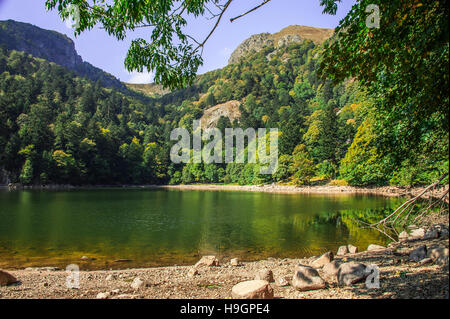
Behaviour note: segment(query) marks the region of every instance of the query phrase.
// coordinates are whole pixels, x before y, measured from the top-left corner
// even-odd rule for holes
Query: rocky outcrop
[[[247,39],[238,46],[232,54],[229,60],[229,64],[237,63],[241,57],[246,56],[252,52],[257,52],[264,48],[268,46],[273,46],[274,42],[270,33],[263,33],[254,35]]]
[[[204,129],[212,128],[216,127],[219,120],[222,116],[227,117],[232,124],[236,120],[240,120],[241,113],[238,107],[242,104],[238,101],[233,100],[225,103],[214,106],[204,111],[204,113],[200,120],[201,128]]]
[[[232,54],[229,60],[229,64],[237,63],[242,58],[253,52],[258,52],[267,47],[271,47],[272,46],[276,48],[280,47],[287,46],[293,43],[297,43],[307,39],[319,44],[323,42],[330,37],[331,37],[334,31],[333,29],[325,29],[306,26],[293,25],[285,28],[278,32],[273,34],[267,33],[256,34],[245,40],[238,46]],[[266,57],[270,60],[276,52],[272,52]]]

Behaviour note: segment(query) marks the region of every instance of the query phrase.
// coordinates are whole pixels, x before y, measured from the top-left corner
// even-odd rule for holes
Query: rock
[[[338,248],[337,255],[338,256],[342,256],[347,254],[348,252],[348,246],[341,246]]]
[[[132,288],[136,290],[143,288],[145,284],[144,281],[143,281],[138,277],[136,277],[133,281],[131,285],[131,289]]]
[[[82,260],[89,260],[90,258],[86,256],[82,256],[81,259]]]
[[[251,281],[246,281],[239,283],[232,287],[232,297],[236,299],[273,299],[273,290],[268,281],[260,280],[249,280]]]
[[[348,251],[350,254],[354,254],[358,252],[358,248],[355,246],[349,244],[348,246],[347,244]]]
[[[425,235],[425,230],[423,228],[419,228],[417,229],[413,229],[410,234],[410,239],[423,239]]]
[[[326,285],[324,280],[320,276],[316,269],[309,266],[302,265],[298,265],[295,270],[292,280],[292,285],[296,290],[303,291],[313,290],[320,289],[324,289]]]
[[[96,299],[107,299],[110,295],[110,293],[108,292],[104,292],[106,293],[98,293],[96,297]]]
[[[276,282],[277,286],[282,287],[289,286],[289,283],[285,278],[281,277],[277,279]]]
[[[118,295],[120,293],[120,289],[115,289],[111,291],[111,295]]]
[[[410,252],[409,258],[411,261],[418,262],[427,257],[427,247],[424,245],[423,245],[419,247]]]
[[[314,260],[311,264],[312,267],[316,268],[320,268],[334,260],[334,256],[332,252],[326,252],[318,258]]]
[[[438,229],[434,228],[431,228],[426,231],[424,237],[422,237],[426,240],[435,239],[439,238],[439,233]]]
[[[385,247],[380,245],[370,244],[367,249],[367,251],[379,251],[384,250],[387,248]]]
[[[187,274],[188,277],[193,277],[199,274],[198,270],[194,267],[192,268],[190,268]]]
[[[422,259],[419,263],[418,266],[421,266],[426,264],[431,263],[433,262],[432,258],[426,258]]]
[[[438,248],[434,248],[430,250],[429,249],[428,255],[433,261],[435,264],[443,266],[449,264],[449,249],[447,248],[440,247]]]
[[[106,281],[110,281],[116,279],[115,275],[111,274],[109,274],[105,279]]]
[[[12,284],[19,282],[18,281],[14,276],[9,273],[5,271],[0,270],[0,286],[6,286]]]
[[[273,272],[271,270],[267,269],[263,269],[258,272],[255,277],[255,280],[264,280],[268,282],[274,282]]]
[[[232,266],[239,266],[239,260],[238,258],[234,258],[230,260],[231,267]]]
[[[339,268],[340,264],[335,260],[333,260],[333,261],[329,263],[322,268],[323,273],[327,276],[333,277],[337,275]]]
[[[404,241],[408,239],[409,237],[409,236],[408,232],[404,231],[402,231],[399,235],[398,237],[399,241]]]
[[[207,266],[209,267],[214,266],[219,266],[219,262],[217,258],[215,256],[209,255],[211,256],[203,256],[194,266],[194,267]]]
[[[337,273],[337,279],[339,285],[343,285],[350,286],[354,284],[362,281],[369,275],[366,271],[366,265],[360,263],[352,262],[341,264]]]

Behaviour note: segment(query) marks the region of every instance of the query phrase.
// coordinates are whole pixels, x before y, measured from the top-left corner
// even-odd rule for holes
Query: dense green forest
[[[322,58],[323,47],[308,40],[277,49],[269,47],[225,68],[198,76],[193,86],[153,99],[126,95],[79,77],[62,67],[22,52],[0,49],[0,165],[8,174],[11,181],[26,184],[132,184],[223,183],[256,184],[279,182],[303,185],[326,183],[337,185],[412,185],[429,183],[448,169],[448,133],[436,131],[428,135],[427,140],[406,157],[384,147],[388,125],[380,125],[376,99],[362,90],[354,78],[337,85],[328,80],[321,80],[317,74]],[[174,144],[169,138],[172,129],[178,127],[192,128],[192,121],[201,117],[206,108],[232,100],[242,100],[240,121],[231,122],[225,117],[219,118],[218,128],[222,130],[226,127],[278,128],[280,133],[279,146],[279,167],[274,175],[260,175],[258,164],[172,164],[169,158],[170,147]]]

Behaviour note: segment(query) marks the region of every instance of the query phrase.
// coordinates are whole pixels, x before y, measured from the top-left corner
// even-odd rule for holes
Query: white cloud
[[[152,83],[154,80],[154,74],[151,72],[145,72],[141,73],[137,72],[132,72],[131,71],[129,80],[127,81],[128,83],[137,84],[145,84]]]

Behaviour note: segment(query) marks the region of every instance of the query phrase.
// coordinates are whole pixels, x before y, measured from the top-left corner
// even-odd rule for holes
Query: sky
[[[199,68],[199,73],[203,73],[226,66],[229,58],[234,49],[243,41],[252,35],[265,32],[274,33],[290,25],[301,25],[325,28],[335,28],[352,7],[356,0],[343,0],[340,4],[336,16],[322,14],[323,9],[319,4],[319,0],[273,0],[259,9],[231,23],[230,18],[237,16],[260,4],[263,0],[234,0],[223,18],[218,28],[206,44],[203,53],[204,64]],[[148,73],[129,73],[124,66],[124,60],[132,39],[140,37],[149,39],[150,30],[144,28],[134,32],[130,32],[125,40],[119,41],[98,27],[75,37],[72,30],[60,18],[56,10],[47,12],[45,8],[45,0],[0,0],[0,20],[6,20],[11,19],[22,22],[30,23],[44,29],[54,30],[66,35],[74,41],[77,52],[84,60],[119,78],[121,81],[133,83],[147,83],[152,82],[152,75]],[[202,39],[208,34],[215,22],[202,17],[197,19],[189,19],[186,31],[195,38]]]

